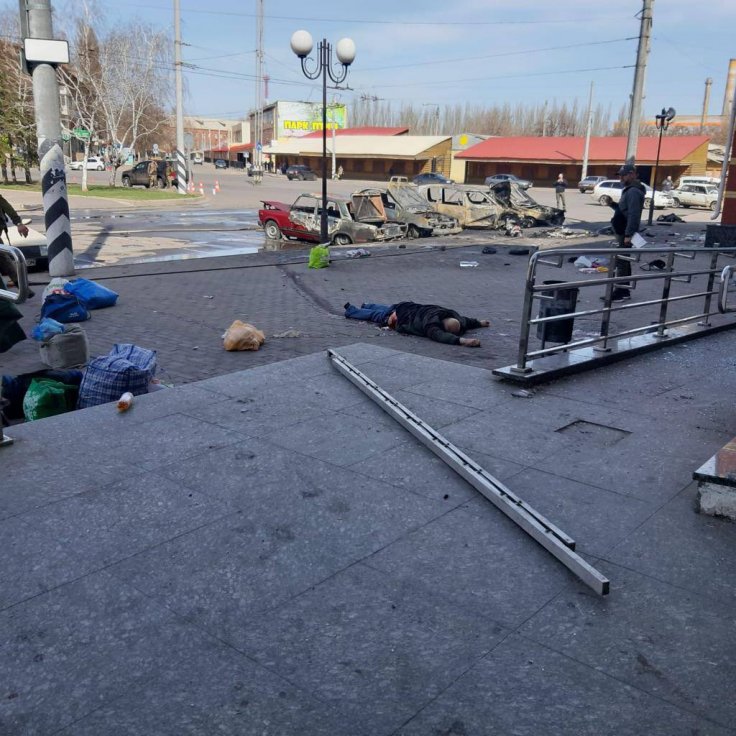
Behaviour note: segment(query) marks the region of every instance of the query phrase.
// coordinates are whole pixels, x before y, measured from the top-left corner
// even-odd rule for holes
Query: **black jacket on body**
[[[396,331],[402,333],[426,337],[435,341],[447,344],[459,344],[459,336],[463,334],[470,329],[475,329],[481,326],[478,320],[470,317],[466,317],[451,309],[435,305],[426,305],[409,302],[401,302],[396,305],[395,309],[397,316]],[[458,335],[445,331],[442,322],[445,318],[456,318],[460,323],[460,331]]]

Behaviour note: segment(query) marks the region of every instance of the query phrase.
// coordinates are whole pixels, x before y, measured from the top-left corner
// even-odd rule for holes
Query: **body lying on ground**
[[[371,321],[404,334],[426,337],[432,340],[446,344],[459,345],[469,347],[480,347],[480,339],[461,337],[466,331],[489,326],[489,320],[480,320],[462,315],[452,309],[436,305],[427,305],[410,302],[402,302],[390,305],[371,303],[363,303],[359,309],[348,302],[344,305],[346,318]]]

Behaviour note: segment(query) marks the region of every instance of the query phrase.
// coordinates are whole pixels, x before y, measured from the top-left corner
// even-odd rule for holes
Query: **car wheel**
[[[279,227],[276,222],[272,220],[268,220],[265,224],[264,229],[265,233],[268,238],[276,240],[281,238],[281,231]]]
[[[607,195],[602,195],[599,199],[599,203],[602,205],[607,206],[611,204],[612,202],[611,197]]]
[[[97,167],[97,171],[102,171],[104,170],[104,166],[102,165],[101,165]]]
[[[522,228],[528,228],[536,226],[536,220],[532,217],[526,217],[522,218],[520,224]]]
[[[679,208],[681,205],[679,199],[675,198],[673,198],[673,205],[675,208]]]
[[[587,191],[583,188],[579,188],[580,193],[583,194]]]
[[[343,246],[352,244],[351,237],[343,233],[339,233],[334,236],[333,240],[333,244]]]
[[[690,204],[686,204],[684,202],[681,206],[684,208],[689,208],[690,206]]]
[[[130,178],[126,176],[122,178],[122,186],[125,188],[129,188],[131,185]]]
[[[408,228],[407,233],[407,237],[412,239],[416,239],[421,237],[421,233],[419,229],[416,225],[412,224]]]
[[[715,211],[717,208],[717,203],[716,201],[712,201],[709,205],[709,207],[711,211]]]

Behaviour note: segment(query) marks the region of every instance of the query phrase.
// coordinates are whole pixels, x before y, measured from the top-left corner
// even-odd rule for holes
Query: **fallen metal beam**
[[[608,595],[610,582],[576,553],[574,540],[527,504],[460,450],[409,410],[332,349],[328,349],[328,354],[335,368],[369,397],[486,498],[523,529],[587,585],[600,595]]]

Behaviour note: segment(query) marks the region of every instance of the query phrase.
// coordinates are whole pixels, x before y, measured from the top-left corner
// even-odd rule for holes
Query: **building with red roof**
[[[584,137],[492,137],[456,154],[455,158],[466,163],[465,182],[481,184],[486,177],[498,173],[512,173],[522,178],[540,182],[553,182],[561,172],[571,184],[578,181],[582,170],[585,142]],[[658,179],[671,175],[675,180],[682,175],[705,174],[706,170],[709,138],[705,136],[678,136],[663,134],[659,159]],[[590,141],[587,174],[612,178],[625,159],[627,141],[626,137],[592,137]],[[658,137],[640,137],[638,141],[636,161],[642,181],[649,181],[657,156]]]
[[[390,127],[368,126],[345,128],[341,129],[339,128],[333,130],[336,136],[371,136],[384,135],[388,136],[405,135],[409,132],[409,127]],[[309,138],[322,138],[322,131],[320,130],[308,134],[302,137]],[[331,128],[328,132],[328,137],[332,136],[333,131]]]

